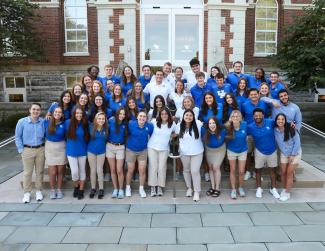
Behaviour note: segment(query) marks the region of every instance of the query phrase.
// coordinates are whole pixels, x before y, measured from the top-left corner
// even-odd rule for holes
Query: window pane
[[[265,52],[265,44],[263,43],[256,43],[255,46],[255,53],[258,54],[264,54]]]
[[[269,30],[276,30],[277,26],[277,21],[275,20],[268,20],[266,25],[266,29]]]
[[[275,8],[270,8],[266,10],[268,11],[267,12],[266,17],[269,18],[276,19],[277,17],[277,9]]]
[[[76,4],[76,0],[65,0],[65,4],[64,2],[65,6],[75,6]]]
[[[77,38],[77,32],[75,31],[67,31],[67,40],[76,40]]]
[[[85,7],[76,7],[76,18],[87,18],[87,8]]]
[[[145,18],[145,60],[169,60],[169,52],[168,50],[169,44],[168,15],[146,15]]]
[[[25,101],[23,99],[23,94],[9,94],[9,102],[21,102]]]
[[[77,31],[77,40],[86,40],[86,38],[87,40],[86,31]]]
[[[16,84],[16,88],[25,88],[25,81],[23,77],[17,77],[15,78]]]
[[[79,29],[87,29],[87,19],[77,19],[75,20],[76,24],[76,27]]]
[[[271,7],[276,7],[277,5],[275,1],[277,0],[258,0],[257,4],[258,6]]]
[[[264,8],[257,8],[256,11],[256,18],[265,18],[266,16],[266,9]]]
[[[5,78],[6,88],[15,88],[14,79],[14,77],[7,77]]]
[[[76,42],[67,42],[67,47],[66,51],[69,52],[76,52]]]
[[[67,76],[67,89],[72,89],[72,87],[76,82],[76,77],[74,76]]]
[[[268,21],[264,20],[256,20],[256,30],[265,30],[266,28],[266,22]]]
[[[88,50],[87,46],[87,42],[77,42],[76,44],[77,48],[77,52],[87,52]]]
[[[275,41],[276,39],[276,33],[274,32],[268,32],[266,33],[265,34],[265,41]]]
[[[267,43],[265,47],[265,50],[267,54],[275,54],[276,52],[276,45],[272,43]]]
[[[265,32],[256,32],[256,41],[265,41]]]
[[[75,20],[71,19],[66,19],[66,29],[76,29],[76,24]]]

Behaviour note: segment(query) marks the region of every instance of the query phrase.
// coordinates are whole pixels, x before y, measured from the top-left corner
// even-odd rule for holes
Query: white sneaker
[[[125,196],[127,197],[131,197],[131,187],[128,185],[127,184],[125,191]]]
[[[261,187],[258,187],[256,191],[256,197],[258,198],[262,198],[263,190]]]
[[[199,192],[194,192],[193,199],[193,201],[198,202],[200,199]]]
[[[36,191],[36,201],[42,201],[43,200],[43,196],[41,191]]]
[[[155,186],[151,186],[151,197],[155,197],[157,195]]]
[[[273,188],[268,191],[273,195],[274,198],[279,199],[280,197],[280,196],[276,188]]]
[[[190,188],[188,188],[186,192],[186,197],[192,197],[192,192],[194,191]]]
[[[206,182],[210,181],[210,177],[209,173],[205,173],[205,180]]]
[[[22,200],[23,203],[30,203],[31,195],[31,194],[27,192],[26,194],[25,192]]]
[[[163,196],[163,192],[162,187],[158,186],[157,191],[157,195],[159,196]]]
[[[246,181],[250,179],[251,177],[251,173],[248,171],[246,171],[244,177],[245,182]]]
[[[141,198],[146,198],[146,193],[143,186],[140,186],[139,189],[139,194]]]
[[[289,200],[290,198],[290,193],[284,192],[282,192],[280,197],[279,200],[283,202]]]

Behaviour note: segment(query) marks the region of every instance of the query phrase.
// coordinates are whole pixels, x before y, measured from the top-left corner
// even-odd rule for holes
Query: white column
[[[233,39],[230,40],[230,47],[233,48],[233,54],[229,54],[229,61],[233,62],[238,60],[244,62],[245,48],[245,25],[246,11],[244,10],[231,10],[231,14],[230,14],[233,19],[233,24],[230,25],[230,30],[233,34]]]

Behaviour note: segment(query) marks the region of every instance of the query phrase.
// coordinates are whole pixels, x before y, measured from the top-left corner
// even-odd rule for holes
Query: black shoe
[[[84,190],[79,190],[78,195],[78,200],[80,200],[84,198]]]
[[[76,198],[78,197],[79,189],[79,185],[78,187],[74,187],[73,197]]]
[[[104,190],[102,189],[100,189],[98,195],[98,199],[102,199],[104,196]]]
[[[96,191],[96,189],[91,189],[90,195],[89,196],[90,198],[94,198]]]

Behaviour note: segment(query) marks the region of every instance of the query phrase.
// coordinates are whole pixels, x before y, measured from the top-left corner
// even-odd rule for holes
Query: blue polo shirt
[[[201,138],[206,146],[210,148],[217,148],[223,145],[225,141],[226,131],[227,130],[223,129],[221,130],[219,138],[215,135],[214,134],[210,135],[209,139],[209,143],[204,142],[205,136],[205,132],[206,134],[208,129],[204,128],[206,127],[201,127]]]
[[[140,152],[146,149],[147,149],[148,139],[149,141],[149,136],[151,136],[153,132],[153,124],[149,122],[146,122],[144,126],[140,128],[137,121],[129,121],[128,126],[128,137],[126,147],[132,151],[136,152]]]
[[[248,88],[254,88],[259,89],[261,84],[262,84],[263,81],[260,79],[256,79],[256,77],[252,75],[248,75],[247,77],[248,83]],[[270,80],[267,78],[266,77],[264,82],[267,82],[265,83],[270,84]]]
[[[213,86],[217,84],[215,79],[210,77],[210,79],[209,77],[206,84],[212,87]]]
[[[238,75],[236,73],[232,72],[230,72],[227,77],[225,81],[227,83],[231,85],[232,89],[233,90],[237,89],[238,82],[240,78],[245,78],[245,79],[249,78],[245,74],[241,73]]]
[[[229,118],[231,114],[234,109],[232,107],[228,107],[227,113],[226,116],[228,117],[224,118],[223,116],[223,121],[228,121]],[[237,102],[238,106],[238,110],[241,111],[242,109],[242,107],[241,109],[242,105],[238,100]]]
[[[125,123],[123,121],[119,126],[119,132],[116,131],[116,121],[115,117],[111,117],[108,121],[109,132],[108,135],[108,142],[112,142],[118,144],[123,144],[125,143],[125,139],[126,127]]]
[[[109,78],[106,76],[101,78],[101,80],[100,80],[102,84],[103,89],[106,93],[106,86],[107,80],[112,80],[114,84],[119,84],[121,83],[121,79],[120,76],[114,74]]]
[[[83,127],[81,123],[79,123],[76,130],[76,139],[74,140],[67,137],[66,150],[66,155],[69,156],[74,157],[87,156],[87,143],[84,139],[84,131]],[[70,123],[70,120],[66,120],[65,123],[65,129],[66,133],[68,132]]]
[[[115,113],[119,107],[124,106],[125,106],[126,102],[125,99],[121,99],[119,102],[115,102],[111,97],[109,101],[109,106],[112,111],[113,114],[115,114]]]
[[[101,131],[96,130],[95,132],[94,139],[92,136],[93,125],[90,125],[89,129],[90,139],[89,143],[88,144],[87,151],[93,154],[97,155],[104,154],[106,151],[106,140],[107,136],[104,128],[103,127]]]
[[[238,94],[237,90],[234,90],[234,95],[238,103],[239,101],[242,105],[243,104],[247,101],[248,97],[246,95],[242,95]]]
[[[242,105],[242,114],[244,119],[247,123],[248,125],[254,122],[253,116],[253,112],[255,108],[259,108],[263,109],[264,113],[266,114],[267,109],[267,105],[264,101],[260,100],[259,100],[257,104],[255,106],[249,99],[243,104]]]
[[[144,75],[140,75],[142,76],[139,76],[138,80],[141,84],[143,88],[144,89],[148,83],[150,83],[152,76],[148,77],[150,78],[145,78]]]
[[[64,122],[60,122],[60,123],[56,125],[56,129],[54,134],[49,134],[48,129],[50,122],[49,120],[45,120],[44,122],[45,130],[45,138],[49,141],[53,142],[57,142],[64,141],[65,139],[65,129]]]
[[[70,119],[71,115],[72,106],[71,104],[68,108],[64,109],[63,108],[64,120]],[[54,110],[60,105],[56,102],[53,102],[49,108],[48,111],[49,112],[53,115]]]
[[[144,109],[147,103],[148,104],[149,104],[150,98],[149,94],[145,93],[143,93],[144,95],[144,102],[142,102],[140,98],[136,99],[136,104],[137,102],[138,109]]]
[[[105,100],[108,105],[110,100],[111,99],[112,95],[110,92],[106,92],[105,95]]]
[[[276,144],[274,132],[274,121],[271,119],[264,119],[262,125],[258,126],[255,122],[248,125],[248,131],[247,129],[248,134],[252,136],[253,137],[256,149],[265,155],[270,155],[276,151]]]
[[[207,123],[209,118],[212,117],[216,117],[219,122],[222,123],[223,113],[223,105],[221,103],[217,103],[218,107],[217,110],[217,114],[215,115],[214,116],[213,111],[212,109],[208,109],[207,113],[208,114],[204,115],[202,113],[200,109],[199,118],[202,122]]]
[[[133,88],[133,84],[132,82],[129,82],[125,83],[121,83],[122,93],[125,98],[127,96],[127,92]]]
[[[279,82],[277,82],[273,88],[271,83],[270,86],[270,93],[273,99],[275,99],[279,100],[278,94],[280,90],[282,90],[286,88]]]
[[[190,91],[195,103],[195,106],[199,108],[200,108],[203,100],[203,96],[207,91],[211,91],[211,87],[206,85],[206,84],[202,87],[201,88],[198,84],[194,84],[196,85],[192,87]]]
[[[233,152],[237,153],[241,153],[246,151],[248,150],[247,139],[246,141],[247,133],[247,124],[245,121],[241,121],[240,123],[240,127],[238,130],[234,129],[234,138],[228,141],[227,144],[227,149],[228,149]]]
[[[230,84],[224,83],[222,87],[220,87],[217,85],[213,85],[211,88],[214,95],[215,96],[218,103],[222,103],[224,102],[224,98],[227,93],[232,93],[232,88]]]

